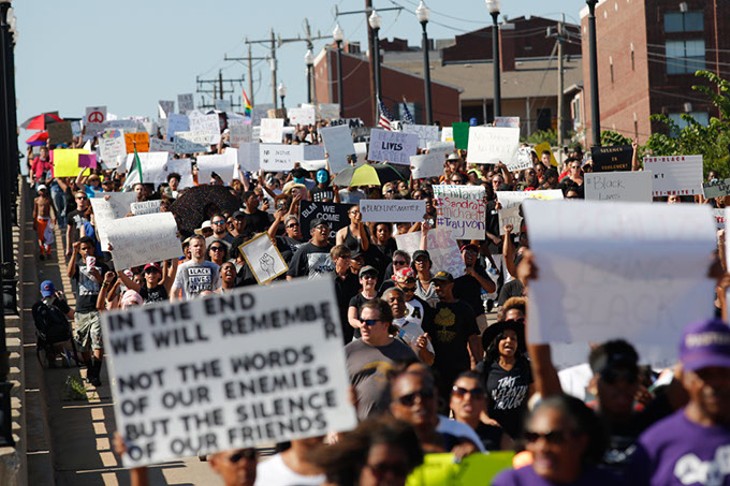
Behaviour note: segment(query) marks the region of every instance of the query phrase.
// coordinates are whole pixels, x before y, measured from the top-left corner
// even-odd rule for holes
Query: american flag
[[[390,131],[392,130],[391,123],[392,118],[385,107],[382,101],[378,97],[378,109],[379,113],[378,120],[378,126],[386,130]]]
[[[404,96],[403,101],[403,115],[402,120],[401,120],[403,124],[415,124],[415,121],[409,109],[408,108],[408,104]]]

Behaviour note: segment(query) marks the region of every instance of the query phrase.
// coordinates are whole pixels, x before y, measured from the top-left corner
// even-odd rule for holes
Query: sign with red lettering
[[[690,196],[703,194],[703,160],[702,155],[681,155],[677,156],[644,157],[644,169],[653,173],[653,196],[666,196],[671,195]]]

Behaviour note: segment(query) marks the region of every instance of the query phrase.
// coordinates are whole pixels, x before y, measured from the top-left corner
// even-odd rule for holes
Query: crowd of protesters
[[[514,468],[498,476],[494,485],[730,484],[730,329],[720,318],[688,325],[680,345],[680,362],[670,370],[653,370],[643,366],[634,345],[621,339],[597,344],[585,354],[591,373],[567,378],[554,367],[548,345],[531,345],[525,324],[530,282],[540,276],[529,248],[527,227],[499,229],[497,191],[561,189],[565,198],[584,198],[583,173],[592,169],[579,146],[573,146],[561,166],[551,166],[551,153],[533,154],[533,167],[515,173],[504,164],[467,164],[464,150],[445,155],[443,175],[428,179],[401,178],[377,186],[337,187],[328,168],[309,170],[299,166],[287,173],[243,173],[227,187],[241,204],[235,212],[214,207],[193,234],[181,234],[184,255],[178,260],[152,262],[137,268],[114,268],[109,248],[101,248],[89,199],[124,187],[123,172],[101,170],[75,178],[54,178],[47,148],[31,159],[30,179],[38,193],[33,212],[41,259],[52,256],[49,228],[56,224],[64,233],[68,272],[76,299],[75,330],[90,385],[101,386],[102,341],[99,313],[109,309],[189,299],[258,283],[238,247],[259,234],[267,234],[289,267],[277,280],[328,278],[334,280],[348,373],[360,426],[336,436],[293,441],[272,458],[258,462],[255,449],[221,451],[208,459],[227,485],[274,484],[402,484],[428,453],[451,452],[458,458],[500,450],[515,450]],[[466,271],[459,277],[433,266],[426,236],[438,223],[434,185],[482,185],[487,205],[484,239],[457,241]],[[423,219],[406,223],[363,223],[358,203],[361,199],[421,199],[427,203]],[[349,223],[336,229],[325,219],[310,220],[308,234],[303,233],[301,209],[309,201],[349,204]],[[161,199],[164,212],[185,192],[180,174],[170,173],[165,184],[134,184],[138,201]],[[320,144],[319,125],[295,128],[283,143]],[[397,248],[394,235],[421,231],[421,248],[411,253]],[[718,278],[717,317],[722,317],[726,279]],[[223,185],[220,177],[199,181],[193,164],[194,185]],[[221,142],[209,152],[226,152],[229,133],[224,129]],[[134,470],[133,483],[145,485],[146,471]],[[698,200],[693,202],[724,207],[724,200]],[[719,234],[719,249],[723,257],[724,235]],[[117,450],[124,450],[122,437],[117,438]],[[635,157],[632,168],[641,170]]]

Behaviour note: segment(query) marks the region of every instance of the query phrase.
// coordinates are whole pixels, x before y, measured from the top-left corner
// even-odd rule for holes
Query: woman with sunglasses
[[[208,247],[208,260],[220,266],[227,260],[227,248],[225,244],[218,240],[214,240]]]
[[[482,344],[486,351],[484,361],[477,366],[482,374],[483,384],[489,396],[488,416],[499,424],[511,438],[515,438],[520,436],[527,407],[527,401],[533,392],[532,377],[529,361],[526,357],[526,346],[524,336],[524,321],[500,321],[487,328],[482,335]]]
[[[493,482],[493,486],[514,486],[519,485],[552,486],[588,485],[597,486],[622,484],[612,472],[598,469],[596,465],[600,460],[605,449],[606,439],[599,420],[593,412],[579,399],[565,395],[559,395],[541,401],[536,407],[526,423],[524,436],[528,453],[532,456],[532,463],[519,469],[506,471],[497,477]]]

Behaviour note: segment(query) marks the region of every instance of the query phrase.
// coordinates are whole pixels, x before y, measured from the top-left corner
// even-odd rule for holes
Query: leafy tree
[[[525,142],[531,145],[538,145],[544,142],[549,142],[551,147],[557,147],[557,132],[552,129],[548,129],[550,130],[545,130],[534,132],[529,136],[525,140]]]

